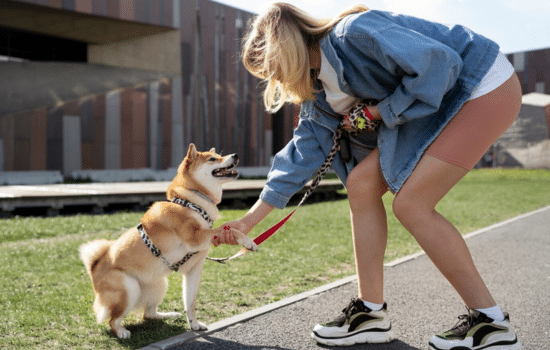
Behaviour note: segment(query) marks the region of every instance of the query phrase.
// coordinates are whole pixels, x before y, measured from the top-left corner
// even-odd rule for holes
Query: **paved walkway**
[[[467,235],[467,242],[477,266],[494,297],[504,310],[510,312],[512,324],[523,344],[523,350],[550,350],[550,206]],[[317,322],[330,320],[337,315],[357,293],[357,283],[354,277],[305,293],[301,294],[244,314],[209,325],[210,331],[201,333],[189,332],[151,345],[143,349],[175,349],[179,350],[234,349],[248,350],[329,349],[318,344],[310,338],[310,331]],[[425,255],[421,254],[387,267],[385,275],[385,292],[393,325],[399,337],[390,344],[353,346],[346,349],[401,350],[427,349],[427,342],[432,335],[448,329],[455,324],[458,315],[466,312],[464,305],[451,287]]]

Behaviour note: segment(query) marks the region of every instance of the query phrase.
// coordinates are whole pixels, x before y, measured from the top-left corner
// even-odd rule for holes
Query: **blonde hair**
[[[286,102],[299,103],[314,98],[314,90],[310,67],[309,50],[341,20],[346,16],[350,14],[367,11],[367,6],[357,5],[348,9],[332,19],[319,19],[312,16],[296,7],[286,3],[273,3],[265,11],[254,18],[243,40],[242,61],[247,70],[253,75],[263,80],[266,84],[264,95],[264,103],[267,110],[273,112],[279,110]]]

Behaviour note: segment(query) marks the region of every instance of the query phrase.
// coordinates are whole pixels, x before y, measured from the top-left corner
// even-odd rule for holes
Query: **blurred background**
[[[143,179],[164,179],[162,172],[176,167],[183,158],[191,141],[200,149],[215,148],[226,153],[239,153],[242,166],[267,170],[272,156],[291,139],[299,107],[289,105],[273,116],[265,112],[262,103],[260,82],[247,73],[239,60],[240,43],[248,21],[267,3],[259,1],[157,0],[0,0],[0,184],[51,183],[79,179],[99,179],[110,171],[135,170],[134,175]],[[546,18],[550,15],[549,4],[531,1],[519,3],[510,1],[426,0],[416,2],[375,0],[367,4],[370,8],[400,12],[439,21],[463,24],[497,41],[520,76],[524,97],[520,118],[490,150],[478,166],[506,166],[538,168],[550,168],[550,25]],[[290,1],[319,17],[330,17],[356,1]]]

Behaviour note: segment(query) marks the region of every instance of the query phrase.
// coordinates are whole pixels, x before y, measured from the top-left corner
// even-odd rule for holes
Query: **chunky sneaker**
[[[509,315],[504,313],[505,317],[504,321],[496,321],[489,317],[483,313],[473,309],[469,309],[467,314],[459,316],[459,320],[456,326],[444,333],[433,336],[429,343],[429,350],[478,350],[482,349],[487,350],[521,350],[522,346],[510,326]]]
[[[360,343],[386,343],[392,341],[395,337],[389,320],[387,316],[387,306],[385,302],[381,311],[374,311],[365,306],[361,300],[353,298],[347,307],[343,310],[341,315],[331,322],[316,325],[311,334],[312,338],[322,344],[332,346],[348,346]]]

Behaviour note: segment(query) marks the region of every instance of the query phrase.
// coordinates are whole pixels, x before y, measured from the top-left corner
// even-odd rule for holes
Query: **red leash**
[[[313,192],[321,181],[323,176],[329,168],[334,158],[335,152],[334,154],[331,152],[317,173],[315,178],[309,188],[300,202],[293,211],[277,223],[267,230],[258,236],[253,240],[258,246],[274,234],[293,216],[296,211]],[[207,257],[207,259],[221,263],[245,255],[249,250],[244,247],[234,255],[230,257],[226,258],[213,258]],[[336,135],[340,134],[337,131]]]
[[[261,234],[253,240],[258,246],[260,244],[267,239],[281,228],[296,211],[298,209],[296,208],[278,223],[273,226],[269,229]],[[247,250],[246,248],[243,249]]]
[[[328,156],[317,172],[313,181],[309,188],[300,202],[293,211],[280,221],[269,229],[261,234],[253,240],[258,245],[259,245],[279,230],[290,218],[296,211],[313,192],[321,181],[324,175],[330,167],[338,151],[339,142],[344,128],[344,121],[341,121],[333,137],[333,145]],[[227,258],[212,258],[208,257],[208,259],[221,263],[241,256],[245,254],[250,250],[244,247],[234,255]]]
[[[280,229],[290,218],[296,211],[298,208],[297,206],[293,211],[280,221],[276,224],[258,236],[253,240],[257,245],[259,245],[270,237]],[[224,263],[229,260],[239,257],[246,254],[249,250],[244,247],[234,255],[230,257],[226,258],[212,258],[208,257],[209,260],[215,261],[220,263]]]

